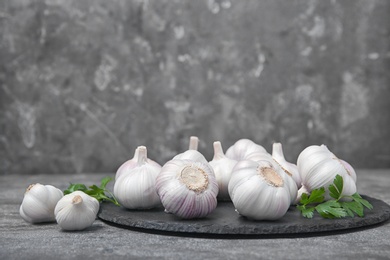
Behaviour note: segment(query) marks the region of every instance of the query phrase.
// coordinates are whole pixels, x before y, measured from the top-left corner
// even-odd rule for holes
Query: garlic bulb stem
[[[213,143],[214,153],[213,161],[214,160],[216,160],[221,159],[226,157],[223,151],[223,149],[220,141],[217,141]]]
[[[71,203],[75,205],[82,203],[83,201],[82,197],[80,195],[76,195],[75,198],[74,196]]]
[[[199,138],[195,136],[192,136],[190,137],[189,150],[198,150],[198,148]]]
[[[144,146],[140,146],[136,149],[138,150],[138,155],[137,162],[139,166],[144,165],[147,161],[147,148]]]

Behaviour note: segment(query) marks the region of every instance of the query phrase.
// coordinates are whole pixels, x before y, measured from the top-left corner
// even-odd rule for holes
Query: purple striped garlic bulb
[[[166,212],[171,213],[183,219],[202,218],[209,214],[216,208],[217,204],[218,184],[212,168],[203,156],[198,152],[194,150],[192,159],[190,153],[186,154],[186,159],[181,159],[180,156],[171,160],[164,164],[156,180],[156,186],[157,192],[164,207]]]

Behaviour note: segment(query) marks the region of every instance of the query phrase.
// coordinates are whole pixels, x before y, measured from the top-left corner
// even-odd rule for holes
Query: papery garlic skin
[[[29,186],[26,191],[22,202],[19,211],[22,218],[26,221],[30,223],[55,222],[54,210],[57,203],[63,196],[63,192],[59,189],[51,185],[44,185],[37,183]]]
[[[207,164],[208,162],[206,158],[205,158],[203,154],[202,154],[196,150],[188,150],[184,152],[177,155],[173,157],[173,160],[188,160],[192,161],[201,162]]]
[[[299,173],[297,165],[294,164],[286,161],[284,155],[281,143],[274,143],[273,146],[272,153],[272,157],[286,173],[293,178],[296,184],[298,189],[302,186],[301,182],[302,182],[300,173]]]
[[[228,158],[238,161],[245,160],[247,160],[247,156],[253,153],[266,153],[266,151],[264,147],[255,143],[252,141],[248,139],[240,139],[230,147],[227,150],[225,154]]]
[[[230,196],[235,207],[239,214],[254,220],[275,220],[283,217],[289,208],[291,201],[290,193],[288,188],[285,184],[286,178],[277,171],[269,161],[256,161],[245,160],[237,163],[233,170],[233,173],[230,180],[228,188]]]
[[[156,178],[161,169],[161,166],[155,163],[149,163],[147,159],[147,148],[143,146],[139,148],[139,152],[137,166],[135,167],[125,174],[121,175],[115,182],[113,192],[115,197],[122,206],[129,209],[149,209],[160,206],[161,204],[160,200],[155,188]]]
[[[140,147],[144,147],[142,149],[146,146],[138,146],[135,151],[134,154],[133,158],[123,163],[118,169],[115,176],[115,180],[117,180],[120,176],[129,172],[133,169],[138,166],[138,162],[139,150]],[[158,163],[148,158],[147,157],[147,162],[148,164],[152,164],[162,167]]]
[[[209,164],[198,161],[185,160],[177,159],[173,159],[164,164],[156,180],[156,188],[162,203],[166,210],[166,211],[184,219],[201,218],[206,216],[212,212],[217,206],[218,185],[212,168]]]
[[[350,196],[357,192],[356,181],[356,174],[352,167],[347,163],[339,159],[324,145],[319,146],[315,145],[311,145],[303,150],[298,157],[297,163],[298,171],[300,172],[302,180],[302,185],[301,189],[298,193],[297,201],[299,201],[302,192],[309,193],[314,189],[324,187],[326,191],[325,199],[330,199],[328,188],[333,182],[337,174],[340,175],[343,179],[344,186],[343,187],[342,195]]]
[[[237,161],[226,157],[223,152],[221,142],[218,141],[213,143],[214,151],[214,155],[213,160],[209,162],[210,165],[213,169],[219,188],[219,192],[217,198],[220,200],[230,201],[230,196],[228,190],[228,186],[234,166],[237,164]]]
[[[83,230],[91,226],[95,220],[100,207],[98,200],[88,195],[81,191],[76,191],[71,193],[64,196],[57,204],[55,208],[55,218],[59,226],[64,230],[70,231]]]

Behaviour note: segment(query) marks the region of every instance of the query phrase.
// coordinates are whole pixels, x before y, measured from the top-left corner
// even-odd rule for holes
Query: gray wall
[[[132,156],[137,145],[147,145],[150,158],[162,163],[187,148],[189,135],[197,135],[201,139],[200,150],[210,160],[212,155],[212,142],[220,139],[225,149],[241,137],[249,138],[262,145],[269,151],[274,140],[282,142],[288,160],[295,161],[300,151],[310,144],[327,144],[332,151],[356,167],[390,167],[390,99],[390,1],[370,0],[329,1],[319,0],[306,1],[208,0],[193,1],[187,0],[168,1],[84,0],[65,1],[59,0],[1,0],[0,5],[0,145],[1,174],[23,173],[112,172],[125,160]]]

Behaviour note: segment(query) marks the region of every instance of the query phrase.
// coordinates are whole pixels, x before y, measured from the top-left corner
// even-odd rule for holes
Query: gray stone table
[[[50,224],[32,225],[23,221],[19,215],[18,210],[26,187],[32,183],[51,184],[61,189],[66,188],[69,182],[81,182],[88,185],[98,183],[106,174],[65,174],[60,175],[42,174],[33,176],[17,175],[0,176],[0,259],[129,259],[149,259],[153,258],[168,259],[312,259],[390,259],[390,221],[370,228],[362,229],[352,232],[340,232],[318,236],[303,236],[291,238],[267,238],[245,239],[201,238],[174,236],[146,233],[124,229],[96,220],[92,227],[85,231],[79,232],[62,232],[56,223]],[[382,200],[390,205],[390,168],[381,170],[358,170],[358,193]]]

